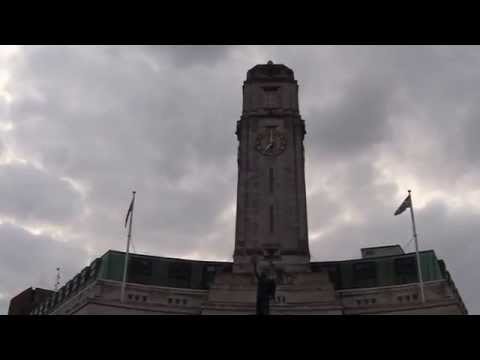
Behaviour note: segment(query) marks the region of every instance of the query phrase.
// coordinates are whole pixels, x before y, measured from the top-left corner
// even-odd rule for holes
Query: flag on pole
[[[404,212],[407,208],[411,208],[412,204],[411,201],[411,197],[409,194],[406,198],[395,212],[394,214],[395,216],[400,214]]]
[[[134,203],[135,198],[133,197],[128,210],[127,213],[125,220],[125,229],[127,226],[128,220],[131,215],[133,211]]]
[[[415,220],[411,195],[411,190],[408,190],[409,195],[405,199],[399,207],[395,212],[394,215],[398,215],[404,212],[407,208],[411,208],[410,209],[412,224],[413,235],[415,242],[415,248],[417,263],[417,271],[419,279],[419,285],[422,299],[422,303],[425,303],[425,297],[423,281],[421,262],[418,246],[418,242],[416,229]]]
[[[133,216],[133,212],[135,197],[135,191],[133,191],[132,201],[131,201],[125,220],[125,227],[126,227],[129,220],[130,220],[129,227],[128,231],[127,244],[125,255],[124,270],[122,283],[121,287],[120,298],[121,303],[125,302],[124,301],[125,290],[127,278],[128,266],[129,249],[130,247],[132,227]]]

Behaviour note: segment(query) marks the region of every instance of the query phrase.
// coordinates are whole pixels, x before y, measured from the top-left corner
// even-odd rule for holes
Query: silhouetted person
[[[275,295],[276,285],[274,280],[268,278],[265,272],[259,274],[257,270],[257,264],[255,260],[254,264],[255,270],[255,275],[257,279],[257,292],[256,315],[269,315],[270,309],[270,299],[274,299]]]

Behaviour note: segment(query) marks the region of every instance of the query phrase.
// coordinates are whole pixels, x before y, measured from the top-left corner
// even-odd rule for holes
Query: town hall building
[[[269,62],[251,68],[243,85],[243,112],[236,126],[236,135],[239,143],[236,223],[232,262],[202,261],[134,254],[130,254],[124,303],[119,300],[125,257],[125,253],[111,250],[95,260],[57,291],[37,289],[43,296],[40,302],[34,295],[35,289],[29,289],[11,300],[11,312],[15,313],[15,303],[22,304],[22,312],[34,315],[129,314],[242,315],[255,314],[257,287],[254,265],[276,282],[275,298],[271,300],[270,311],[272,315],[291,314],[295,315],[310,314],[468,314],[444,261],[438,258],[433,250],[421,251],[419,255],[424,288],[425,302],[420,297],[416,253],[406,253],[397,245],[361,249],[361,256],[356,259],[341,261],[311,262],[309,248],[305,177],[304,137],[307,129],[299,110],[298,84],[291,69],[284,65]]]

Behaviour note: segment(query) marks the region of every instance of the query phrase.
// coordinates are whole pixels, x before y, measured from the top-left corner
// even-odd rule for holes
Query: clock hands
[[[264,153],[268,153],[267,152],[273,145],[273,144],[271,141],[266,147],[264,150]]]
[[[273,128],[270,128],[270,142],[266,147],[264,151],[264,153],[268,153],[267,152],[271,147],[273,147]]]

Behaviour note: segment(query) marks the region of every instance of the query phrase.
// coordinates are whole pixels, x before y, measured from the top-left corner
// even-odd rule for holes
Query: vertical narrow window
[[[274,183],[274,175],[273,168],[270,168],[269,171],[269,183],[270,193],[273,193]]]
[[[270,232],[273,233],[274,231],[274,212],[273,205],[271,205],[270,208]]]
[[[275,108],[279,107],[279,103],[280,103],[278,88],[276,87],[268,87],[264,88],[264,106],[267,108]]]

